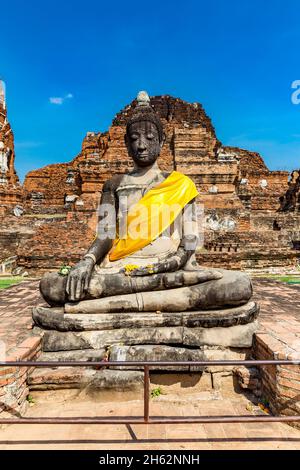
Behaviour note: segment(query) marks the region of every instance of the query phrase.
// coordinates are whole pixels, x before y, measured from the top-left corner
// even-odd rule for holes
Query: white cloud
[[[42,143],[44,142],[34,141],[15,141],[15,148],[19,150],[22,149],[30,149],[39,147],[45,144]]]
[[[69,93],[63,97],[50,97],[49,100],[50,103],[56,105],[61,105],[63,104],[65,100],[74,98],[72,93]]]
[[[64,100],[63,99],[62,97],[50,97],[49,100],[51,104],[60,105],[62,104]]]

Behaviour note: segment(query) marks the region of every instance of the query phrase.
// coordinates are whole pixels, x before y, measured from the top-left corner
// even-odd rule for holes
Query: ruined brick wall
[[[73,265],[80,260],[94,239],[95,233],[90,227],[81,220],[69,220],[63,219],[58,221],[54,219],[49,220],[41,226],[37,226],[35,232],[29,240],[23,239],[19,245],[17,250],[18,260],[18,264],[28,271],[32,270],[36,275],[40,275],[50,270],[54,269],[58,270],[63,265]]]
[[[288,212],[293,211],[300,212],[300,170],[296,170],[291,173],[290,178],[288,182],[288,188],[286,192],[280,199],[281,205],[280,210],[284,212]]]
[[[27,174],[24,184],[24,200],[26,211],[34,213],[57,213],[66,211],[67,196],[73,194],[77,196],[80,192],[79,174],[77,170],[70,165],[66,164],[58,164],[56,165],[50,165],[39,170],[34,170]]]
[[[239,160],[240,164],[239,165],[240,172],[242,177],[246,177],[246,175],[250,172],[268,171],[268,169],[263,160],[263,159],[259,153],[242,149],[237,147],[223,146],[224,153],[228,154],[232,154],[236,156]]]
[[[260,172],[256,172],[248,173],[247,177],[248,179],[247,190],[251,195],[251,208],[253,211],[266,210],[271,210],[276,211],[280,209],[280,201],[283,194],[288,186],[288,181],[289,173],[284,171],[262,171]],[[240,184],[239,190],[239,194],[243,194],[242,189]]]
[[[17,258],[17,252],[21,243],[28,242],[30,245],[30,241],[35,232],[35,225],[31,218],[24,217],[18,218],[13,215],[6,215],[0,219],[0,272],[8,272],[15,267],[15,263],[11,262],[13,258]],[[37,221],[37,225],[41,222]]]

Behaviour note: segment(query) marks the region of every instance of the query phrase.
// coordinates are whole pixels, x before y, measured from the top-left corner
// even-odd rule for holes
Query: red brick
[[[39,336],[31,336],[26,339],[20,344],[17,346],[20,348],[25,348],[34,349],[34,350],[40,345],[41,339]]]
[[[295,366],[295,370],[289,370],[281,369],[280,372],[279,377],[295,380],[300,382],[300,370],[297,374],[296,369],[296,367]]]
[[[299,381],[286,379],[279,376],[277,381],[279,385],[279,386],[283,386],[289,388],[289,389],[298,390],[300,391],[300,383]]]
[[[278,386],[277,389],[278,394],[277,399],[278,400],[279,400],[279,396],[282,397],[286,397],[290,399],[297,399],[297,401],[300,400],[300,395],[298,390],[293,389],[284,387],[285,386]]]
[[[286,370],[298,373],[300,374],[300,365],[295,365],[289,364],[291,365],[285,364],[283,365],[281,365],[280,368],[282,370]]]
[[[8,378],[0,379],[0,387],[3,386],[8,385],[14,382],[15,380],[15,378],[14,377],[10,377]]]

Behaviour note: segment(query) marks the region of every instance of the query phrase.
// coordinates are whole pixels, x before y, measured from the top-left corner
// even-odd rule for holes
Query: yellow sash
[[[126,232],[122,238],[116,238],[109,253],[109,261],[115,261],[128,256],[145,247],[161,235],[173,222],[187,204],[199,194],[194,183],[190,178],[177,171],[173,171],[162,183],[148,191],[140,200],[129,209],[126,222]]]

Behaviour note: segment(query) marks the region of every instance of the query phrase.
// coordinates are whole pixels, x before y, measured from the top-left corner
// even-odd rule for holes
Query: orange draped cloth
[[[199,194],[194,183],[190,178],[177,171],[173,171],[162,183],[151,189],[142,197],[138,203],[133,205],[128,211],[124,236],[116,238],[109,253],[109,260],[114,261],[125,258],[143,248],[160,236],[173,222],[187,204]]]

